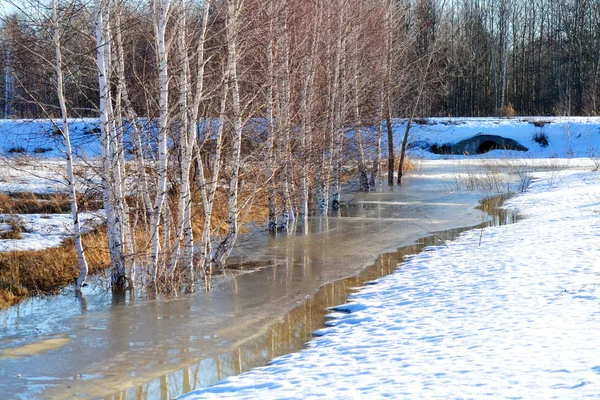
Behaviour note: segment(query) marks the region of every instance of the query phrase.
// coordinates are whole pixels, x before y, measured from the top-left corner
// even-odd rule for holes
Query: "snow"
[[[447,245],[410,257],[397,271],[366,286],[350,297],[348,304],[334,310],[330,325],[319,331],[306,350],[276,359],[268,366],[255,369],[236,377],[231,377],[212,387],[195,391],[180,398],[184,399],[227,398],[486,398],[572,398],[595,397],[600,393],[600,348],[597,333],[600,328],[600,175],[595,172],[562,171],[551,180],[538,171],[529,190],[509,201],[506,206],[518,210],[527,219],[515,224],[469,231]]]
[[[43,194],[66,193],[68,188],[65,181],[66,171],[66,165],[64,160],[48,159],[38,159],[27,157],[18,157],[16,158],[7,158],[0,160],[0,193],[28,193]],[[0,252],[40,250],[47,248],[60,246],[65,239],[72,237],[73,229],[72,218],[70,214],[0,214],[0,221],[5,221],[16,218],[20,220],[26,231],[22,235],[22,239],[0,239]],[[93,175],[93,170],[88,164],[81,161],[75,165],[76,170],[84,171],[89,175],[85,180],[77,176],[76,188],[79,192],[83,192],[90,182],[95,183],[97,177]],[[80,219],[85,232],[102,223],[102,212],[97,213],[80,213]],[[4,223],[0,227],[0,231],[6,231],[7,227]]]
[[[30,192],[38,194],[49,194],[62,192],[66,192],[68,188],[64,177],[66,176],[66,164],[64,160],[40,160],[12,158],[0,161],[0,193],[19,193]]]
[[[64,157],[61,135],[55,133],[62,124],[60,120],[26,119],[0,119],[0,152],[15,155],[25,154],[36,157],[53,158]],[[98,119],[69,119],[72,144],[74,153],[83,156],[95,156],[100,154],[100,147],[97,137]]]
[[[14,215],[0,214],[0,221],[5,221],[15,217],[20,221],[26,232],[22,233],[22,239],[0,239],[0,252],[41,250],[47,248],[60,246],[65,239],[72,237],[73,227],[73,222],[70,214],[24,214]],[[103,223],[102,213],[97,212],[93,213],[84,212],[79,214],[84,233]],[[1,224],[0,230],[6,230],[6,224]]]
[[[591,157],[600,159],[600,118],[594,117],[520,117],[503,119],[493,118],[434,118],[426,119],[426,124],[413,124],[410,131],[409,142],[413,148],[409,152],[415,157],[423,157],[428,159],[445,158],[464,158],[464,156],[440,156],[420,149],[420,147],[432,145],[453,144],[480,134],[496,135],[515,140],[522,145],[528,148],[528,152],[495,150],[478,156],[482,158],[553,158]],[[406,122],[402,120],[395,120],[394,125],[394,131],[398,139],[403,135]],[[533,140],[534,136],[543,133],[548,139],[548,146],[544,147]],[[539,127],[534,124],[543,125]]]

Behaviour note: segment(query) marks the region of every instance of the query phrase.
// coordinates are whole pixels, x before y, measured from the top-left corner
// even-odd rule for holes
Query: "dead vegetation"
[[[10,306],[30,295],[55,294],[62,288],[75,280],[78,274],[77,256],[72,240],[67,240],[59,247],[33,251],[23,251],[0,253],[0,309]],[[86,252],[91,273],[99,272],[109,265],[106,244],[106,234],[104,229],[99,229],[84,235],[83,240],[86,247]]]
[[[8,215],[10,216],[0,218],[0,224],[8,225],[8,229],[4,230],[0,230],[0,240],[15,240],[22,239],[22,235],[26,230],[21,221],[18,217],[13,215]]]
[[[11,306],[30,296],[56,294],[64,287],[74,282],[79,273],[79,269],[73,239],[68,239],[59,247],[33,251],[21,251],[0,253],[0,309]],[[22,239],[21,234],[26,231],[15,214],[38,213],[52,214],[70,212],[68,197],[60,194],[46,195],[25,193],[12,196],[0,194],[1,213],[9,214],[0,223],[9,225],[11,229],[0,233],[0,239]],[[82,236],[88,262],[90,275],[103,272],[111,265],[107,245],[106,230],[104,226]],[[264,221],[267,214],[263,192],[245,194],[241,199],[247,206],[240,216],[240,222]],[[227,194],[218,190],[215,205],[213,235],[222,234],[227,230]],[[204,225],[202,203],[199,192],[193,194],[194,212],[193,223],[194,237],[200,237]],[[137,256],[143,257],[149,245],[146,235],[146,230],[141,225],[136,232]],[[171,193],[170,202],[177,201],[177,193]],[[100,204],[93,203],[96,210]]]
[[[71,211],[69,198],[67,194],[60,193],[44,194],[39,194],[27,192],[22,193],[8,194],[0,194],[0,214],[47,214],[68,213]],[[101,199],[91,199],[81,195],[77,197],[80,211],[93,211],[102,208]]]

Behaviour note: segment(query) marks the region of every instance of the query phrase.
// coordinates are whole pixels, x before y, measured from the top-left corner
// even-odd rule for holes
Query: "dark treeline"
[[[387,28],[382,15],[389,0],[379,0],[360,5],[345,0],[343,6],[352,9],[364,8],[369,15],[359,12],[347,17],[344,35],[361,34],[361,58],[365,64],[380,64],[385,52],[385,28],[394,30],[394,82],[385,83],[395,89],[392,100],[392,117],[408,117],[423,68],[415,68],[430,50],[436,52],[427,77],[425,94],[416,114],[423,116],[489,116],[515,113],[522,115],[597,115],[600,94],[600,0],[393,0],[393,20]],[[53,57],[49,32],[35,25],[25,9],[2,18],[0,65],[3,75],[0,85],[0,115],[5,117],[34,118],[59,115],[52,69],[44,61]],[[96,116],[98,97],[95,65],[92,11],[82,12],[86,2],[60,2],[72,11],[63,40],[68,57],[66,88],[74,116]],[[127,77],[131,86],[132,101],[143,115],[153,115],[156,111],[151,96],[157,72],[153,43],[151,13],[147,6],[135,1],[123,2],[123,35],[126,41]],[[263,46],[269,33],[266,29],[268,16],[263,7],[247,1],[245,13],[245,42],[251,47]],[[267,62],[254,57],[244,74],[244,80],[253,86],[265,81]],[[210,27],[214,50],[222,39],[223,21],[214,20]],[[190,25],[198,24],[202,1],[190,9]],[[367,18],[367,28],[351,34],[357,18]],[[296,41],[309,35],[308,31],[298,31]],[[293,12],[308,12],[309,7],[293,7]],[[384,81],[370,72],[364,79]],[[321,21],[320,30],[327,34],[326,21]],[[331,12],[320,17],[324,20],[333,16]],[[376,81],[369,91],[377,92]],[[348,36],[349,43],[357,39]]]
[[[600,2],[596,0],[477,0],[455,1],[449,13],[448,21],[453,37],[447,41],[450,50],[449,59],[453,65],[447,70],[444,80],[449,93],[432,107],[432,112],[454,115],[493,115],[510,104],[519,115],[596,115],[598,111],[600,66]]]

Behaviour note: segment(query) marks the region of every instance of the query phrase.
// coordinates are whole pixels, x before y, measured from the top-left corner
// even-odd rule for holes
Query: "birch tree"
[[[157,188],[153,206],[151,222],[151,283],[156,284],[159,272],[160,232],[161,222],[166,220],[163,216],[163,209],[167,194],[168,142],[169,92],[169,77],[167,55],[166,33],[170,4],[170,0],[153,0],[154,29],[157,61],[159,68],[159,115],[157,123],[158,135],[158,144]],[[167,232],[166,225],[163,232]]]
[[[212,264],[220,268],[233,249],[238,233],[238,197],[242,131],[243,127],[242,122],[239,81],[238,72],[238,60],[239,18],[244,0],[227,0],[226,27],[227,59],[227,79],[229,83],[229,88],[231,92],[231,103],[232,113],[231,117],[233,128],[231,164],[231,177],[229,183],[228,208],[227,222],[228,230],[225,236],[220,242],[212,258]]]
[[[65,148],[65,152],[67,172],[67,183],[69,192],[71,213],[75,246],[79,265],[79,273],[76,283],[76,289],[80,291],[86,280],[88,273],[88,266],[82,241],[82,233],[78,210],[77,199],[76,185],[73,169],[73,153],[71,143],[69,128],[69,119],[64,88],[64,78],[61,41],[61,27],[57,4],[57,0],[52,0],[52,22],[53,42],[55,50],[55,66],[57,95],[61,113],[62,123],[59,130],[62,137]]]

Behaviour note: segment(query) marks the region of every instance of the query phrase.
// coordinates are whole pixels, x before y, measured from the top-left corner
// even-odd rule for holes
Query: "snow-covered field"
[[[0,193],[10,194],[21,193],[30,193],[46,195],[56,193],[65,193],[67,189],[65,178],[66,174],[66,168],[65,161],[54,159],[38,159],[20,156],[15,158],[0,158]],[[70,214],[0,214],[0,220],[5,221],[16,217],[25,229],[21,239],[0,239],[0,252],[39,250],[52,247],[58,247],[65,239],[72,237],[73,227],[72,219]],[[80,219],[85,232],[102,223],[103,213],[80,213]],[[93,169],[82,162],[76,165],[76,170],[80,170],[93,173]],[[80,176],[77,185],[78,191],[83,191],[86,186]],[[7,226],[0,226],[0,231],[6,231]],[[95,179],[94,175],[89,175],[91,179]]]
[[[269,365],[226,380],[210,388],[196,391],[182,397],[186,399],[215,398],[475,398],[570,398],[597,397],[600,392],[600,341],[597,334],[600,328],[600,176],[597,172],[563,171],[551,182],[540,173],[528,191],[510,200],[506,206],[520,211],[527,218],[516,224],[471,231],[445,246],[410,257],[395,273],[359,290],[348,303],[334,311],[329,326],[319,331],[306,350],[276,359]]]
[[[49,120],[35,119],[31,120],[9,119],[0,119],[0,153],[16,155],[27,155],[40,158],[51,158],[64,157],[61,136],[55,133],[62,122],[58,120]],[[69,123],[73,148],[75,153],[87,157],[92,157],[100,154],[100,148],[98,140],[98,119],[71,119]]]

